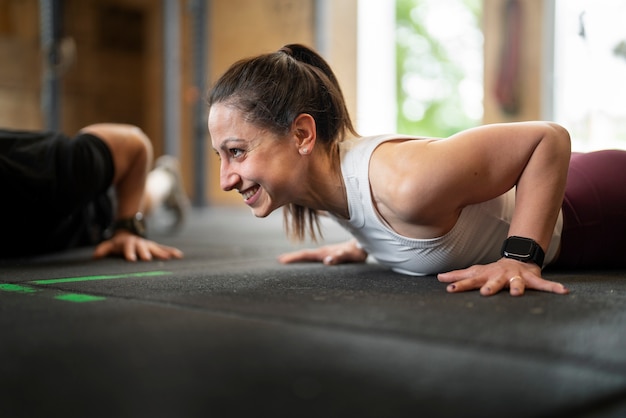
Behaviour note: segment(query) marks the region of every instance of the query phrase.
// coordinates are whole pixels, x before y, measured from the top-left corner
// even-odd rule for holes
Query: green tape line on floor
[[[27,286],[15,284],[3,283],[5,284],[0,284],[0,290],[8,292],[25,293],[34,293],[39,291],[39,289],[36,289],[29,286]]]
[[[171,274],[171,272],[165,271],[152,271],[145,272],[105,275],[100,275],[76,277],[36,280],[27,283],[37,285],[45,285],[91,281],[129,278],[138,277],[151,277]],[[79,303],[92,302],[106,300],[106,297],[99,296],[80,293],[60,293],[54,290],[54,299],[68,302]],[[41,289],[26,285],[20,284],[4,283],[0,283],[0,291],[24,294],[32,294],[42,292],[49,296],[51,290],[45,289]]]
[[[129,273],[109,275],[101,275],[89,276],[75,277],[51,279],[37,280],[32,281],[28,283],[40,285],[44,285],[65,283],[89,281],[106,280],[126,278],[139,277],[146,277],[166,275],[171,273],[167,271],[151,271],[149,272]]]
[[[38,289],[33,287],[22,285],[14,284],[0,283],[0,291],[26,295],[31,296],[35,294],[45,297],[51,297],[54,299],[69,302],[77,303],[92,302],[106,300],[106,297],[85,294],[73,293],[60,293],[59,291],[50,289]]]

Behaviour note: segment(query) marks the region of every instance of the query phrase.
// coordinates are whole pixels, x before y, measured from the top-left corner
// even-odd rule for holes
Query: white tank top
[[[415,137],[400,135],[385,135],[381,136],[359,138],[345,141],[342,145],[341,154],[341,167],[346,189],[350,219],[346,220],[335,216],[332,217],[356,238],[362,248],[379,263],[388,267],[397,272],[412,275],[433,275],[439,273],[468,267],[472,265],[489,263],[499,259],[502,243],[506,239],[515,204],[515,189],[488,201],[468,206],[463,209],[454,227],[443,236],[430,239],[414,239],[403,236],[393,231],[377,213],[374,207],[369,182],[369,163],[371,155],[375,148],[383,142],[396,139],[421,139]],[[562,214],[560,212],[549,248],[546,254],[545,265],[553,260],[558,250],[562,226]]]

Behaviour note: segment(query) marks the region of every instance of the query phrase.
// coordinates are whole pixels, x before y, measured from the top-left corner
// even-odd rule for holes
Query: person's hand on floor
[[[475,265],[469,268],[442,273],[436,276],[440,282],[449,283],[446,290],[451,293],[480,289],[480,293],[484,296],[491,296],[508,287],[511,296],[522,296],[527,288],[560,294],[566,294],[570,292],[563,284],[543,279],[541,275],[541,270],[537,265],[530,263],[525,263],[509,259],[503,258],[495,262],[485,265]]]
[[[346,242],[319,247],[315,249],[305,249],[283,254],[278,257],[279,262],[284,264],[300,262],[321,262],[327,265],[334,265],[343,263],[364,262],[367,258],[367,253],[361,248],[357,244],[356,240],[351,240]]]
[[[166,260],[174,258],[179,259],[183,257],[183,253],[179,249],[159,244],[153,241],[138,236],[126,231],[120,230],[115,233],[112,238],[104,241],[97,246],[93,254],[93,258],[101,258],[113,255],[121,255],[128,261],[136,261],[138,260],[149,261],[153,259]]]

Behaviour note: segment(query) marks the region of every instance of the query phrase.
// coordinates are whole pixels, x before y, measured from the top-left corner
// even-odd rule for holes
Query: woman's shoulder
[[[344,140],[340,146],[344,154],[358,154],[359,158],[373,153],[377,148],[383,144],[404,142],[406,141],[427,140],[428,138],[399,134],[384,134],[380,135],[356,137],[351,137]]]
[[[403,230],[419,228],[421,236],[428,235],[434,236],[449,228],[454,215],[442,213],[444,207],[440,206],[442,195],[437,187],[438,180],[433,177],[436,170],[435,163],[429,154],[428,144],[436,140],[427,138],[401,137],[380,144],[372,155],[369,162],[369,182],[373,199],[379,208],[383,217],[398,230]],[[429,232],[425,233],[426,228]]]
[[[351,137],[346,139],[345,142],[348,142],[356,144],[363,144],[380,143],[394,141],[400,141],[423,140],[429,139],[431,138],[418,136],[396,133],[388,133],[386,134],[382,134],[366,136]]]

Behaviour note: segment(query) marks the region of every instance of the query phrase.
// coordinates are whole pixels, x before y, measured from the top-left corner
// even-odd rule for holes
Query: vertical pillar
[[[181,47],[180,38],[180,9],[178,0],[163,0],[163,7],[164,29],[163,33],[164,81],[164,153],[170,155],[177,157],[179,156],[179,140],[181,120],[181,76],[180,51]]]
[[[542,120],[553,120],[555,115],[554,108],[554,71],[555,65],[554,61],[555,53],[555,0],[545,0],[543,3],[543,39],[541,43],[542,49],[542,58],[541,91],[541,109],[540,114]]]
[[[58,71],[61,59],[59,47],[59,42],[61,38],[61,30],[62,26],[61,15],[62,7],[61,0],[39,0],[40,18],[40,32],[41,46],[44,53],[44,60],[41,99],[41,106],[44,122],[44,128],[50,130],[60,130],[61,109],[60,94],[60,77]]]
[[[207,12],[210,6],[210,0],[191,0],[189,11],[191,13],[192,37],[193,81],[194,87],[199,94],[194,104],[193,115],[193,122],[194,190],[194,205],[200,207],[207,205],[206,196],[206,163],[207,117],[206,106],[203,98],[207,89],[208,47],[208,41],[207,37],[209,21]]]

